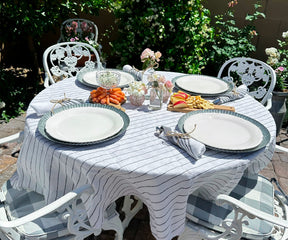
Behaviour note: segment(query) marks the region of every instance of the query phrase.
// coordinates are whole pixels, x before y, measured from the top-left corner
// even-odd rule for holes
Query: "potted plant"
[[[275,70],[276,74],[276,84],[273,92],[272,103],[272,107],[270,111],[275,121],[277,129],[277,135],[278,135],[283,123],[287,110],[286,105],[286,101],[288,94],[287,86],[288,76],[288,58],[287,60],[288,52],[288,31],[282,33],[283,41],[277,39],[279,47],[278,49],[274,47],[268,48],[265,51],[268,56],[267,63]]]

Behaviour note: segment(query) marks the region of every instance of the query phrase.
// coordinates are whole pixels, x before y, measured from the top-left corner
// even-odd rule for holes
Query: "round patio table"
[[[67,98],[76,98],[87,99],[92,88],[84,85],[74,78],[70,78],[56,83],[42,91],[33,99],[27,111],[24,135],[25,137],[17,163],[17,170],[11,181],[14,187],[19,188],[30,189],[44,195],[47,203],[51,202],[77,187],[84,184],[91,184],[94,190],[92,195],[83,199],[88,215],[90,223],[94,228],[100,229],[102,222],[104,211],[110,203],[125,195],[135,195],[146,205],[149,211],[151,231],[155,238],[159,240],[169,240],[178,235],[183,231],[185,224],[186,204],[189,194],[197,190],[207,199],[214,199],[218,194],[229,193],[235,186],[245,172],[257,173],[267,165],[272,158],[275,146],[275,135],[276,129],[274,121],[269,112],[259,103],[248,95],[241,99],[224,104],[235,107],[236,112],[246,115],[260,122],[269,130],[271,137],[270,142],[263,148],[255,152],[243,153],[235,153],[223,152],[207,149],[202,158],[196,161],[183,150],[154,135],[156,127],[162,125],[174,129],[177,125],[179,118],[186,113],[168,111],[165,105],[158,111],[149,111],[146,101],[142,107],[136,107],[127,102],[123,105],[130,120],[130,124],[124,134],[110,141],[86,146],[71,146],[57,143],[49,140],[41,135],[36,127],[41,117],[37,115],[31,105],[37,103],[46,103],[52,99],[62,99],[65,93]],[[170,72],[159,72],[169,80],[181,74]]]

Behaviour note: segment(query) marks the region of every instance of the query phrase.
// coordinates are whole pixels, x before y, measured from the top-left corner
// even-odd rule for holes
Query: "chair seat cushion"
[[[229,195],[250,206],[269,214],[273,215],[274,211],[273,204],[274,206],[274,191],[273,186],[265,177],[254,175],[244,175],[238,184]],[[189,196],[187,208],[187,219],[211,229],[221,232],[225,230],[221,227],[221,223],[226,220],[232,220],[234,217],[234,212],[232,211],[232,207],[227,204],[220,206],[211,201],[203,199],[199,194],[195,193]],[[243,236],[254,236],[261,237],[270,235],[273,228],[273,225],[257,218],[253,219],[245,217],[244,220],[248,220],[249,224],[248,226],[243,226]]]
[[[6,216],[0,216],[0,220],[13,220],[26,215],[47,205],[46,204],[43,196],[33,191],[26,191],[24,190],[20,191],[12,188],[9,180],[3,186],[1,190],[2,198],[2,202],[0,208],[5,208]],[[67,224],[61,218],[61,214],[56,212],[55,213],[51,213],[32,222],[25,224],[14,229],[20,236],[24,237],[31,239],[58,239],[62,236],[70,235],[67,229]],[[3,202],[3,195],[5,200]]]

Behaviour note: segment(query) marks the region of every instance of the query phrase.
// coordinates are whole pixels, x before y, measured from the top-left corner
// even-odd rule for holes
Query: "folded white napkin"
[[[192,138],[176,136],[178,134],[182,134],[171,130],[171,128],[163,126],[155,128],[157,130],[156,134],[161,138],[169,141],[175,145],[183,149],[191,156],[196,160],[200,159],[206,150],[206,148],[204,144]]]
[[[124,65],[123,67],[123,71],[130,73],[135,76],[137,81],[141,81],[142,79],[142,75],[141,71],[140,71],[133,67],[129,65]]]
[[[66,101],[64,101],[61,103],[57,103],[53,101],[53,102],[48,101],[46,102],[31,102],[30,106],[35,110],[37,115],[40,116],[44,115],[46,113],[58,108],[62,106],[70,105],[71,104],[75,104],[84,103],[84,100],[78,99],[70,99]]]
[[[213,104],[221,104],[232,101],[242,98],[247,94],[248,90],[247,86],[246,85],[242,85],[233,90],[230,92],[223,94],[218,98],[213,101]]]

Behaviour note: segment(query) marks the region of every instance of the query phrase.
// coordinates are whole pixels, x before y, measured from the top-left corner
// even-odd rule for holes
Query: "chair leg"
[[[122,222],[122,224],[123,228],[125,232],[125,230],[129,224],[130,222],[137,213],[143,208],[143,204],[141,200],[137,199],[134,195],[134,199],[130,197],[133,197],[131,196],[125,196],[123,205],[122,210],[124,212],[125,216]],[[132,206],[136,201],[136,203],[132,208]]]
[[[115,236],[115,240],[123,240],[124,229],[123,228],[122,223],[119,217],[119,214],[117,213],[107,221],[104,221],[102,227],[103,230],[114,230],[116,232]]]

